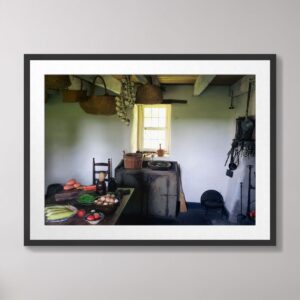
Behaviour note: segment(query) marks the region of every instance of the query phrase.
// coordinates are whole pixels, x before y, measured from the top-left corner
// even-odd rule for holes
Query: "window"
[[[137,126],[138,124],[137,133],[137,145],[138,150],[143,151],[155,151],[159,149],[160,143],[162,148],[168,153],[170,152],[170,133],[171,111],[171,105],[137,105],[137,121],[138,119]]]

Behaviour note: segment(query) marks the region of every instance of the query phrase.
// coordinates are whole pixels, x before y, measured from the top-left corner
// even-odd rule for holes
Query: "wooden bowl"
[[[108,205],[99,205],[95,204],[95,207],[101,212],[102,212],[107,215],[113,214],[117,208],[119,204],[120,203],[114,203],[116,204]]]

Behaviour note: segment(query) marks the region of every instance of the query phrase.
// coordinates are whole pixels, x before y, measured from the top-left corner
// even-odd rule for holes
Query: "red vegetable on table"
[[[85,213],[86,215],[86,211],[84,209],[80,209],[79,211],[78,209],[77,216],[81,218],[84,217]]]
[[[68,186],[74,186],[72,185],[76,184],[76,180],[74,179],[69,179],[66,184]]]
[[[96,189],[96,185],[89,185],[91,186],[87,186],[83,187],[83,190],[86,191],[95,191]]]
[[[94,221],[95,219],[94,215],[88,215],[87,218],[88,221]]]
[[[65,192],[66,191],[70,190],[75,188],[74,187],[69,185],[65,185],[64,188]]]
[[[94,213],[94,218],[95,220],[99,220],[101,217],[99,213]]]

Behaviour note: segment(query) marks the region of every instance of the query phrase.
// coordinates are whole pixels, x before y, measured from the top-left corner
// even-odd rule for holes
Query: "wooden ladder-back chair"
[[[93,158],[93,185],[95,185],[98,178],[98,176],[100,172],[104,172],[106,175],[104,180],[108,182],[112,176],[111,171],[112,173],[112,159],[108,159],[108,162],[106,163],[99,163],[95,162],[95,158]],[[103,167],[106,167],[105,171],[104,169],[103,171]],[[97,168],[98,166],[99,168],[99,169]],[[101,170],[100,168],[101,166]]]

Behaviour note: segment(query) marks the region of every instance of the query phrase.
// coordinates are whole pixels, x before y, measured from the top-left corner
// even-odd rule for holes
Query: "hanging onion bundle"
[[[130,81],[130,76],[123,76],[122,79],[122,85],[120,95],[115,98],[116,100],[116,109],[118,118],[122,120],[121,121],[125,122],[126,126],[130,124],[130,118],[129,120],[127,109],[132,109],[135,103],[136,99],[136,89],[134,83],[135,82]]]

